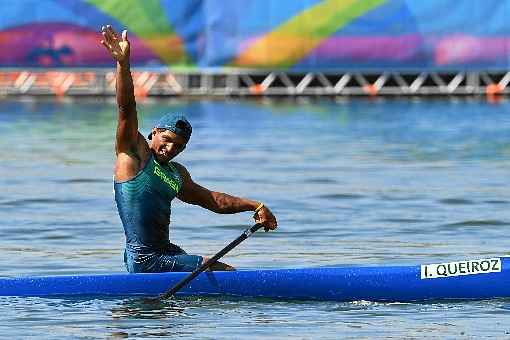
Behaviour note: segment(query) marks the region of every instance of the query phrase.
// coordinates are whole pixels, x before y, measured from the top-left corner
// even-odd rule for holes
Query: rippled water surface
[[[468,100],[405,100],[377,101],[236,101],[149,101],[138,104],[141,131],[146,135],[159,115],[169,111],[186,111],[195,129],[190,144],[178,160],[187,167],[196,182],[212,189],[265,201],[279,219],[279,230],[274,233],[258,233],[227,255],[225,261],[242,268],[287,268],[344,264],[375,265],[414,264],[504,255],[508,253],[510,218],[510,192],[508,184],[510,164],[510,104]],[[116,111],[114,102],[85,100],[62,102],[24,99],[0,102],[0,276],[122,272],[123,233],[112,196],[112,173]],[[11,338],[112,338],[136,337],[261,339],[291,337],[300,339],[335,338],[445,338],[510,337],[510,300],[417,304],[387,304],[362,301],[349,303],[219,299],[184,299],[153,305],[134,298],[76,299],[10,298],[0,298],[0,335]],[[177,202],[173,206],[171,239],[189,252],[211,256],[252,223],[251,214],[219,215]]]

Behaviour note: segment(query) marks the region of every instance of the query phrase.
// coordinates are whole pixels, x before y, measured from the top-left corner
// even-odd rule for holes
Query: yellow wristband
[[[264,207],[264,204],[262,203],[260,203],[257,207],[254,212],[257,213]]]

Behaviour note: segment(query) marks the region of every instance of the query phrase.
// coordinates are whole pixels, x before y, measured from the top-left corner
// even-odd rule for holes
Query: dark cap
[[[189,141],[192,131],[192,126],[184,115],[180,114],[173,113],[169,113],[160,118],[154,127],[155,128],[168,130],[180,136],[185,139],[186,143]],[[152,138],[152,133],[147,136],[150,141]]]

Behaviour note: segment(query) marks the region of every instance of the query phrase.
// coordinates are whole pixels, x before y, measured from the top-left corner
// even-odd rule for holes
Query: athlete
[[[116,62],[116,95],[118,107],[118,122],[116,134],[116,159],[114,173],[114,187],[117,209],[123,225],[126,238],[124,261],[128,272],[193,271],[208,259],[205,257],[188,254],[178,246],[169,242],[169,228],[171,208],[171,201],[175,198],[187,203],[200,206],[216,213],[225,214],[254,211],[254,221],[263,225],[266,232],[277,228],[277,222],[275,217],[267,206],[257,201],[238,197],[210,190],[194,182],[185,166],[171,160],[185,149],[192,133],[192,126],[183,114],[168,114],[163,116],[154,127],[148,137],[149,143],[139,131],[133,81],[130,70],[130,44],[125,30],[120,37],[109,25],[102,28],[102,43]],[[232,266],[218,262],[210,268],[216,270],[235,270]]]

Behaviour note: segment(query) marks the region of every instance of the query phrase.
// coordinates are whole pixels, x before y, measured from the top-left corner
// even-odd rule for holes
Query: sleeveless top
[[[114,181],[114,190],[117,207],[124,229],[126,240],[126,249],[137,252],[148,252],[157,251],[165,248],[170,244],[169,237],[169,229],[171,209],[171,202],[177,195],[182,186],[182,179],[178,170],[171,162],[167,164],[159,164],[152,154],[142,170],[133,178],[127,181],[120,182]]]

